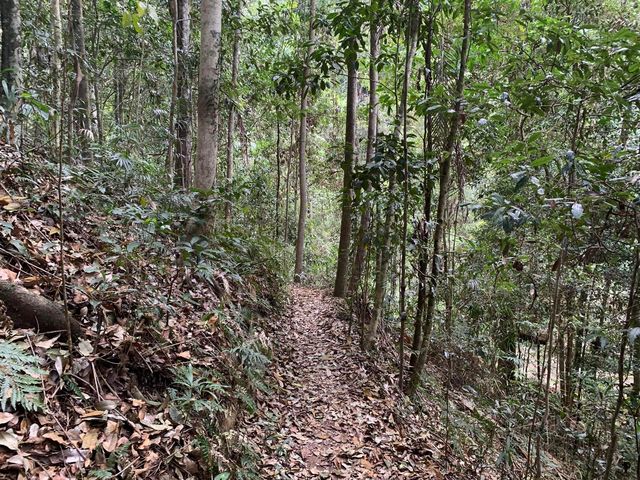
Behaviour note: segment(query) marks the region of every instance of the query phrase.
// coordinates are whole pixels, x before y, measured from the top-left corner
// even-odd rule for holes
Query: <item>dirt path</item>
[[[345,322],[338,320],[336,301],[317,290],[296,287],[293,291],[293,306],[278,328],[276,358],[272,373],[280,387],[277,392],[265,397],[259,407],[260,415],[249,420],[244,433],[256,446],[260,453],[260,477],[284,479],[331,478],[369,478],[382,479],[413,478],[417,479],[446,478],[436,464],[439,454],[427,432],[405,432],[396,422],[401,416],[396,413],[398,400],[393,379],[382,372],[367,372],[369,362],[365,361],[357,345],[349,345],[345,339]]]

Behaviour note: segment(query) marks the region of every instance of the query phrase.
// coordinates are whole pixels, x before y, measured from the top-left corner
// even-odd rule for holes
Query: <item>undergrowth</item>
[[[285,272],[278,260],[284,247],[248,224],[230,226],[215,215],[224,201],[218,192],[173,191],[145,162],[106,162],[102,164],[63,166],[64,221],[66,226],[65,262],[68,276],[68,296],[71,313],[82,320],[97,357],[83,355],[72,372],[66,370],[53,377],[63,388],[47,385],[46,395],[65,393],[54,404],[66,410],[91,405],[106,378],[118,378],[110,389],[118,389],[122,398],[140,398],[146,412],[168,417],[174,425],[189,426],[189,434],[183,441],[184,455],[216,478],[251,478],[256,456],[248,444],[233,436],[234,419],[244,411],[256,411],[256,393],[270,391],[263,378],[270,356],[270,346],[262,330],[269,327],[267,318],[277,316],[287,301]],[[60,247],[55,228],[59,223],[56,184],[57,166],[38,156],[12,163],[2,181],[12,194],[30,199],[18,215],[3,223],[1,265],[9,270],[37,274],[40,288],[53,299],[60,300],[60,288],[56,281]],[[46,368],[53,369],[53,355],[42,360],[9,343],[0,343],[0,357],[4,379],[2,408],[31,410],[44,408],[39,363],[47,363]],[[88,470],[89,478],[110,478],[136,460],[134,444],[106,455],[94,454],[96,468]],[[44,242],[32,242],[34,225],[47,225]],[[171,458],[161,461],[166,468]]]

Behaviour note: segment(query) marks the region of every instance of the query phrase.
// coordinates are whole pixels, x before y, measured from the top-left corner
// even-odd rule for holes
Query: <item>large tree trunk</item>
[[[63,308],[59,305],[15,283],[0,280],[0,303],[5,303],[6,313],[13,322],[15,328],[32,328],[40,332],[60,332],[64,334],[67,330],[67,322]],[[81,324],[74,319],[70,319],[72,338],[84,337],[84,330]]]
[[[299,162],[298,172],[299,178],[299,199],[298,226],[295,255],[294,281],[301,282],[304,264],[304,250],[306,219],[308,207],[308,202],[306,169],[307,119],[307,114],[309,89],[307,84],[307,80],[310,74],[309,63],[313,51],[315,35],[314,25],[315,21],[316,0],[310,0],[309,5],[309,23],[308,46],[303,73],[300,107]]]
[[[1,58],[0,69],[2,81],[6,82],[9,92],[17,92],[21,87],[21,20],[19,2],[18,0],[2,0],[0,3],[0,22],[2,30],[2,37]],[[4,92],[4,88],[0,88],[0,100],[2,105],[8,113],[7,123],[8,123],[7,139],[8,143],[15,144],[15,126],[17,105],[12,100],[15,96],[7,97]]]
[[[241,38],[240,21],[243,4],[243,0],[239,0],[236,13],[236,27],[234,31],[233,47],[231,71],[231,97],[229,100],[229,109],[227,131],[226,154],[226,178],[227,184],[230,184],[233,178],[233,167],[234,133],[236,125],[236,118],[237,112],[236,108],[239,64],[240,52],[240,42]],[[228,223],[231,219],[232,205],[230,201],[225,206],[225,216]]]
[[[203,0],[201,6],[201,18],[202,26],[200,56],[198,102],[198,145],[195,166],[194,186],[199,189],[207,190],[216,185],[217,156],[218,152],[218,96],[220,72],[219,67],[221,44],[222,22],[222,0]]]
[[[365,161],[370,162],[374,158],[377,135],[377,127],[379,106],[377,93],[378,79],[377,59],[379,54],[381,29],[378,24],[379,18],[377,11],[377,0],[371,0],[370,10],[371,14],[369,37],[370,44],[369,75],[369,99],[367,141]],[[354,294],[361,279],[368,241],[367,236],[371,221],[371,207],[368,200],[362,211],[356,241],[356,246],[349,284],[349,295]]]
[[[336,279],[333,294],[337,297],[344,297],[346,292],[352,224],[351,218],[352,204],[352,178],[357,146],[356,130],[357,116],[357,55],[355,47],[345,53],[348,75],[347,90],[346,125],[343,168],[342,208]]]
[[[191,165],[192,157],[191,152],[192,148],[191,129],[191,90],[189,65],[190,61],[190,28],[191,24],[190,9],[190,0],[175,0],[170,3],[174,22],[175,36],[175,70],[175,123],[173,127],[175,135],[175,144],[172,150],[174,154],[174,185],[183,188],[189,188],[192,183]]]
[[[408,395],[414,395],[420,383],[421,374],[425,364],[432,326],[436,300],[436,290],[438,278],[440,272],[439,261],[444,232],[446,208],[450,179],[451,161],[459,127],[462,110],[462,102],[464,87],[464,79],[470,44],[471,0],[465,0],[464,9],[463,37],[460,56],[460,62],[455,91],[454,111],[440,164],[438,205],[432,257],[431,276],[429,280],[427,307],[418,356],[411,374],[407,391]]]

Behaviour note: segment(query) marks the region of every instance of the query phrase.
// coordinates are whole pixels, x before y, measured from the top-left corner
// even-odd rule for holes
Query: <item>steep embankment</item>
[[[259,468],[261,478],[340,478],[411,479],[480,478],[481,472],[467,460],[462,460],[446,450],[438,413],[432,404],[422,413],[414,413],[397,393],[396,378],[381,360],[376,368],[372,360],[363,355],[357,346],[347,341],[347,326],[336,300],[315,289],[293,287],[292,305],[278,326],[276,334],[275,360],[272,370],[276,392],[261,399],[257,416],[248,419],[242,430],[243,436],[251,441],[260,455]],[[492,478],[485,472],[484,478]]]
[[[148,479],[228,478],[241,454],[222,437],[253,404],[253,396],[261,384],[267,350],[260,330],[265,318],[278,310],[281,281],[271,256],[275,248],[259,236],[221,230],[216,236],[189,235],[189,226],[199,222],[198,201],[192,193],[166,191],[160,183],[144,185],[138,176],[110,165],[64,165],[62,183],[63,212],[65,238],[62,242],[58,197],[58,166],[35,154],[25,157],[13,148],[0,144],[0,283],[19,286],[60,309],[65,288],[70,315],[83,331],[70,352],[63,332],[44,335],[38,317],[30,329],[15,316],[13,299],[4,295],[5,307],[0,301],[0,478],[38,479],[113,478]],[[63,281],[60,258],[66,270]]]

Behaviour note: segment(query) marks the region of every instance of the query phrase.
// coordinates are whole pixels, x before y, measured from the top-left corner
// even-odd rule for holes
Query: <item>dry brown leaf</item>
[[[14,451],[18,451],[20,442],[20,437],[11,430],[5,431],[0,431],[0,446],[6,447],[10,450]]]

